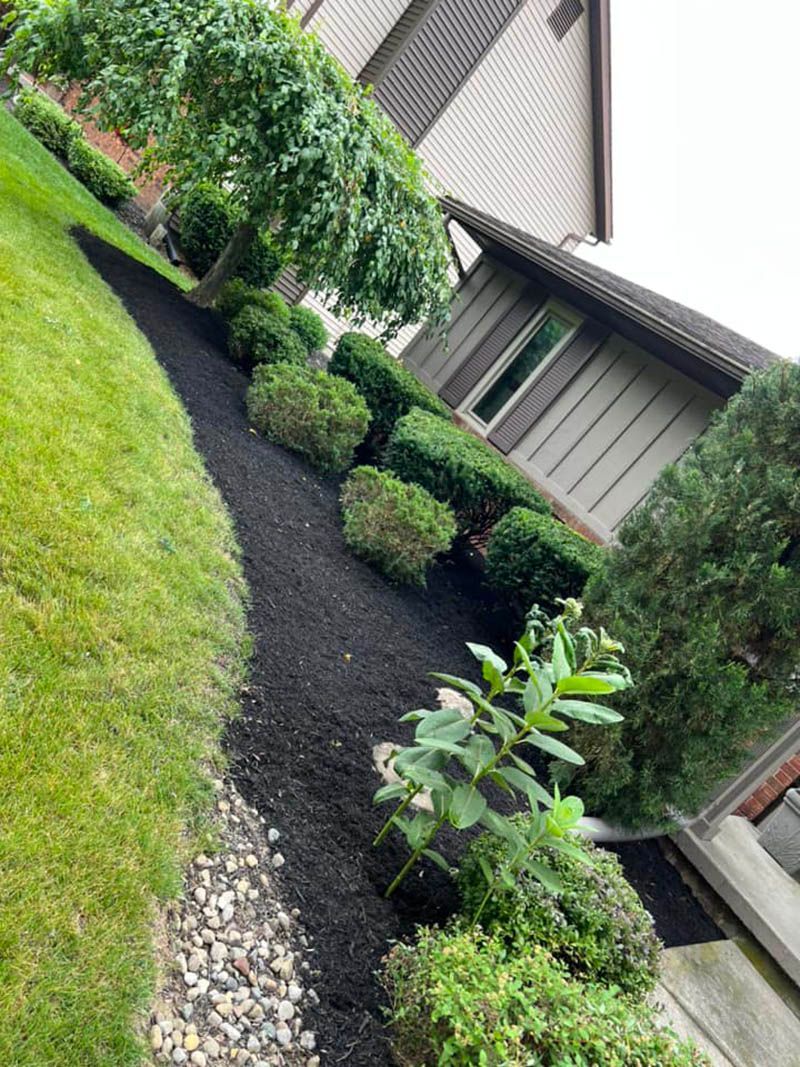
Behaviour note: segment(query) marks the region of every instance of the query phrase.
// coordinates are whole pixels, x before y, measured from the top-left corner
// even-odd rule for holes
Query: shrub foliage
[[[136,195],[136,187],[120,166],[82,138],[73,138],[67,148],[67,163],[71,172],[81,181],[92,194],[105,203],[114,204],[132,197]]]
[[[364,334],[352,332],[341,335],[329,365],[330,372],[346,378],[354,383],[367,402],[372,414],[370,437],[374,447],[383,446],[398,419],[417,407],[449,421],[450,413],[446,405],[428,389],[401,363],[390,355],[378,341]]]
[[[464,1067],[537,1064],[546,1067],[569,1065],[602,1065],[609,1067],[698,1067],[709,1064],[703,1053],[656,1026],[651,1009],[621,996],[611,988],[578,982],[542,948],[532,944],[524,954],[515,952],[499,939],[488,937],[481,931],[422,929],[414,945],[396,945],[387,959],[383,979],[389,995],[394,1051],[402,1067],[441,1064]]]
[[[534,601],[552,611],[559,597],[580,597],[589,576],[599,567],[602,557],[602,549],[551,516],[522,507],[515,507],[500,519],[489,537],[486,556],[486,573],[488,581],[494,588],[508,596],[514,615],[524,614]]]
[[[430,412],[415,408],[397,421],[384,454],[385,464],[403,479],[421,485],[439,499],[449,502],[456,512],[460,537],[484,541],[497,521],[514,506],[524,506],[549,515],[549,505],[525,478],[481,440]]]
[[[284,323],[288,325],[290,320],[289,309],[282,297],[276,293],[255,288],[241,279],[237,278],[225,283],[215,303],[216,308],[226,320],[231,321],[244,308],[248,306],[257,307],[277,317]]]
[[[259,364],[292,363],[302,366],[307,363],[307,352],[301,341],[280,316],[258,305],[246,304],[231,321],[229,332],[229,345],[234,356],[247,368]]]
[[[289,326],[297,335],[303,343],[309,355],[324,348],[328,339],[328,333],[320,316],[310,308],[304,306],[296,305],[289,309]]]
[[[17,98],[14,111],[15,117],[43,144],[52,152],[62,158],[66,158],[68,149],[72,141],[82,137],[81,127],[57,103],[36,90],[30,89],[21,92]]]
[[[605,565],[586,587],[587,614],[603,618],[631,651],[630,665],[638,686],[621,701],[625,722],[585,742],[588,768],[580,787],[590,806],[630,825],[666,822],[672,809],[694,814],[717,784],[740,769],[754,743],[797,712],[797,665],[800,660],[800,366],[783,363],[751,376],[681,463],[662,472],[648,498],[619,530],[619,547],[607,553]]]
[[[283,363],[272,366],[263,365],[256,368],[247,396],[247,408],[251,423],[268,438],[307,457],[312,464],[322,471],[342,471],[352,462],[353,451],[364,438],[369,424],[369,413],[365,403],[351,384],[319,370]]]
[[[624,992],[641,998],[656,986],[661,945],[655,934],[652,919],[627,879],[616,855],[585,843],[590,863],[551,849],[540,849],[534,857],[557,875],[561,891],[553,894],[527,872],[521,872],[514,885],[495,895],[483,910],[480,922],[485,930],[522,952],[531,944],[541,946],[562,962],[576,978],[619,987]],[[465,915],[474,916],[486,892],[485,864],[494,870],[502,860],[502,848],[495,836],[486,833],[471,843],[461,865],[458,880]]]
[[[437,555],[448,550],[456,534],[455,518],[449,506],[438,501],[419,486],[402,482],[390,473],[366,465],[352,471],[343,487],[341,498],[345,541],[356,554],[373,564],[389,577],[398,581],[424,585],[427,570]]]

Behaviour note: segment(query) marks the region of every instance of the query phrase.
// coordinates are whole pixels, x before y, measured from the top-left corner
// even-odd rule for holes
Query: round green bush
[[[415,407],[449,421],[450,412],[446,405],[416,378],[399,360],[392,357],[378,341],[364,334],[349,332],[339,338],[328,368],[330,372],[346,378],[354,383],[366,400],[372,414],[370,437],[374,448],[382,447],[398,419]]]
[[[470,932],[453,927],[442,930],[421,928],[413,945],[397,944],[386,958],[383,981],[389,995],[393,1051],[401,1067],[427,1067],[441,1063],[454,1067],[528,1067],[708,1067],[709,1061],[703,1052],[658,1026],[652,1007],[635,1003],[606,987],[577,981],[541,947],[532,944],[521,954],[497,938],[488,937],[479,929]]]
[[[501,518],[490,534],[486,554],[486,576],[490,585],[508,596],[514,617],[522,615],[537,601],[548,613],[556,608],[556,598],[580,597],[587,580],[601,565],[603,550],[553,517],[522,507],[514,507]]]
[[[320,316],[311,309],[300,305],[294,305],[289,312],[289,326],[298,336],[303,343],[309,355],[324,348],[328,339],[328,333]]]
[[[384,464],[404,480],[422,485],[438,499],[449,502],[456,513],[460,537],[484,543],[495,523],[511,508],[518,504],[549,515],[549,505],[526,478],[483,441],[446,420],[419,408],[415,408],[397,421],[384,454]]]
[[[655,934],[652,919],[627,879],[616,855],[585,842],[585,847],[591,858],[591,866],[555,850],[543,850],[534,858],[555,871],[563,887],[558,895],[549,892],[530,873],[520,874],[514,888],[495,893],[484,909],[479,920],[486,931],[521,950],[532,943],[542,947],[564,964],[575,977],[614,987],[641,1000],[657,983],[661,943]],[[503,856],[503,843],[495,836],[486,833],[469,844],[457,878],[465,917],[474,917],[484,897],[487,883],[481,866],[486,863],[493,871]]]
[[[63,108],[44,94],[32,89],[24,90],[17,96],[14,109],[14,115],[44,146],[60,157],[65,158],[69,147],[73,140],[82,138],[82,131],[78,123],[71,118]]]
[[[239,265],[235,274],[249,284],[257,288],[267,288],[277,279],[284,267],[284,256],[268,229],[257,234]]]
[[[355,554],[373,564],[390,578],[425,586],[426,572],[436,555],[449,550],[456,533],[455,518],[450,507],[438,501],[421,487],[402,482],[389,472],[363,465],[352,471],[342,489],[341,498],[345,541]]]
[[[307,361],[307,353],[301,341],[288,327],[280,316],[259,306],[248,304],[232,319],[229,331],[229,345],[234,357],[248,368],[260,364],[291,363],[304,366]]]
[[[244,307],[252,305],[260,308],[275,315],[288,325],[289,321],[289,309],[282,297],[276,293],[255,288],[239,278],[234,278],[224,284],[215,302],[215,306],[226,320],[231,321]]]
[[[88,190],[101,201],[112,204],[128,199],[136,195],[137,189],[122,168],[82,138],[74,138],[68,145],[66,159],[69,169]]]
[[[369,424],[369,413],[366,405],[351,383],[336,378],[323,371],[286,363],[257,366],[247,396],[247,409],[250,422],[269,439],[303,455],[320,470],[334,472],[346,469],[351,464],[354,450],[364,438]]]

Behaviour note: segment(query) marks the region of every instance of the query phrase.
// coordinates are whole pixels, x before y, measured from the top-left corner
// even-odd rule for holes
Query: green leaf
[[[428,710],[422,709],[418,709],[410,711],[399,718],[398,722],[412,722],[421,720],[435,713]]]
[[[552,704],[553,713],[560,713],[570,718],[593,724],[610,724],[624,720],[624,716],[613,710],[597,704],[578,700],[558,699]]]
[[[516,767],[511,767],[505,766],[498,769],[499,775],[512,787],[525,795],[533,779],[530,774]]]
[[[508,714],[500,709],[492,707],[490,713],[495,727],[504,742],[509,741],[517,732]]]
[[[475,824],[481,817],[487,806],[484,798],[477,789],[460,783],[453,791],[449,812],[449,820],[456,829],[465,829]]]
[[[554,838],[548,841],[548,846],[561,852],[575,860],[589,866],[594,866],[593,856],[585,849],[572,843],[565,838]]]
[[[606,694],[614,691],[619,687],[610,683],[603,677],[594,677],[586,673],[585,675],[571,675],[558,681],[556,689],[557,693],[574,694]]]
[[[562,888],[562,882],[557,873],[547,866],[535,860],[529,858],[525,860],[524,865],[525,870],[535,877],[548,891],[554,894],[561,892]]]
[[[444,753],[416,746],[401,749],[394,761],[394,770],[399,775],[404,775],[406,768],[412,765],[421,765],[437,770],[442,768],[446,762],[446,757]]]
[[[418,743],[422,743],[425,739],[434,737],[438,739],[455,743],[467,737],[472,731],[472,724],[466,720],[456,711],[456,719],[451,718],[453,714],[449,714],[449,718],[444,716],[441,720],[434,721],[436,713],[421,722],[416,729],[415,736]]]
[[[406,834],[407,839],[412,849],[418,849],[427,836],[435,826],[436,822],[433,815],[428,812],[418,812],[410,822],[407,827]]]
[[[581,676],[587,678],[591,678],[602,681],[611,686],[611,689],[619,691],[629,688],[630,684],[627,678],[620,674],[611,672],[604,673],[592,672],[587,672]]]
[[[434,733],[438,727],[454,724],[465,724],[465,719],[457,709],[451,708],[446,708],[436,711],[427,713],[424,719],[419,724],[415,732],[416,737]]]
[[[431,672],[430,677],[444,682],[451,687],[467,693],[472,696],[482,696],[480,687],[473,682],[459,677],[444,673],[435,672]]]
[[[575,765],[583,765],[585,761],[582,756],[566,745],[547,735],[533,732],[526,739],[527,743],[531,744],[559,759]]]
[[[450,753],[452,755],[461,756],[464,748],[453,742],[437,737],[422,737],[417,739],[418,745],[424,748]]]
[[[484,735],[477,734],[472,736],[466,746],[462,749],[460,761],[471,775],[475,775],[480,770],[486,767],[495,757],[495,748],[490,738]]]
[[[478,859],[479,861],[479,865],[487,885],[491,885],[494,880],[494,873],[485,856],[479,855]]]
[[[566,650],[563,630],[559,630],[556,634],[553,642],[552,663],[555,676],[557,681],[571,676],[574,669]]]
[[[561,827],[565,829],[571,829],[578,823],[583,816],[585,810],[584,805],[581,799],[575,796],[569,796],[556,802],[553,811],[553,816]]]
[[[431,789],[444,788],[448,788],[448,783],[438,771],[429,768],[417,763],[409,766],[405,772],[405,777],[416,785]]]
[[[507,663],[488,646],[477,644],[467,642],[467,647],[476,659],[483,664],[487,662],[491,663],[496,670],[501,674],[505,674],[508,669]]]
[[[422,855],[430,859],[441,869],[447,873],[450,871],[450,866],[444,857],[437,851],[431,848],[427,848],[422,851]]]
[[[404,783],[393,783],[385,785],[377,790],[373,797],[373,804],[378,805],[392,799],[397,799],[403,796],[407,793],[407,789]]]

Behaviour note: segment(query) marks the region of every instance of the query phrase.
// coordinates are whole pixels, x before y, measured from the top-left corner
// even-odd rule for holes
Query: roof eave
[[[593,146],[594,191],[595,209],[595,235],[600,241],[609,242],[613,235],[612,189],[611,80],[610,0],[589,0],[589,21]]]

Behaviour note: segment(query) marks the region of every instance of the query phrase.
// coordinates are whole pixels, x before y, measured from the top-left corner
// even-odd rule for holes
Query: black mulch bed
[[[397,717],[434,699],[430,669],[475,676],[475,664],[463,645],[466,639],[498,645],[492,602],[481,583],[478,562],[468,559],[436,567],[426,592],[393,587],[346,551],[340,532],[337,479],[320,477],[298,458],[251,433],[243,407],[247,378],[227,359],[224,329],[216,314],[192,307],[166,279],[85,232],[77,237],[88,258],[121,299],[149,341],[191,416],[196,443],[235,520],[252,599],[248,623],[255,642],[250,680],[242,697],[243,714],[227,733],[233,773],[238,788],[281,833],[288,901],[298,903],[315,946],[315,987],[320,996],[320,1039],[324,1062],[373,1067],[390,1061],[381,1015],[381,992],[374,975],[389,940],[406,934],[416,922],[443,919],[456,902],[447,876],[429,865],[410,878],[390,903],[381,892],[406,855],[397,841],[374,851],[370,843],[381,821],[370,800],[379,781],[371,765],[372,746],[381,741],[404,739]],[[622,849],[627,870],[656,917],[660,935],[669,945],[720,937],[654,844]],[[452,857],[454,840],[443,840],[443,852]]]

